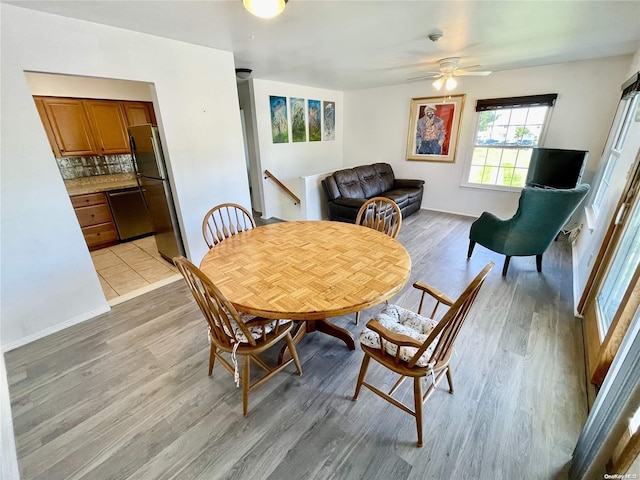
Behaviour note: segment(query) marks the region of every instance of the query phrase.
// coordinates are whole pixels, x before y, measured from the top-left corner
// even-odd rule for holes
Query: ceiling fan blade
[[[454,77],[455,76],[484,76],[488,75],[492,73],[491,71],[486,71],[462,69],[458,69],[453,72]]]
[[[416,80],[423,79],[438,78],[444,75],[440,72],[423,72],[426,74],[417,77],[413,77],[406,80]]]

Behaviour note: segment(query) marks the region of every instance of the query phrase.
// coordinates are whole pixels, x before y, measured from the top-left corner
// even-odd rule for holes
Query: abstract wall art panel
[[[335,102],[329,101],[323,101],[323,117],[324,121],[323,136],[323,140],[335,140]]]
[[[306,142],[305,108],[305,101],[301,98],[290,98],[291,123],[292,133],[292,142]]]
[[[308,118],[309,140],[310,142],[315,141],[320,141],[322,132],[321,129],[321,104],[319,100],[308,100]]]
[[[276,96],[270,96],[271,127],[273,143],[289,143],[288,126],[288,121],[286,97]]]

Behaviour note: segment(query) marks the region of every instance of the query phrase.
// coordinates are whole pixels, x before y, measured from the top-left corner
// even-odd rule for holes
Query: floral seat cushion
[[[433,329],[437,325],[436,321],[396,305],[388,304],[385,309],[374,317],[379,323],[387,329],[395,333],[405,335],[412,338],[421,343],[425,341]],[[380,336],[375,332],[365,327],[359,336],[360,342],[368,347],[380,349]],[[414,347],[401,346],[399,355],[400,359],[407,362],[413,358],[418,349]],[[431,366],[429,362],[433,348],[431,345],[425,352],[416,362],[416,366],[423,367],[427,367]],[[384,340],[385,352],[395,357],[398,346],[394,343]]]
[[[265,334],[269,334],[275,329],[276,323],[279,321],[281,327],[285,327],[291,320],[273,320],[273,321],[264,325],[254,326],[247,327],[252,337],[257,340],[261,338],[263,327],[265,331]],[[235,335],[239,343],[249,343],[245,335],[237,324],[232,320],[231,320]],[[254,315],[247,314],[239,312],[239,313],[244,324],[256,318]],[[226,326],[224,326],[225,333],[230,334]],[[229,315],[230,319],[231,315]]]

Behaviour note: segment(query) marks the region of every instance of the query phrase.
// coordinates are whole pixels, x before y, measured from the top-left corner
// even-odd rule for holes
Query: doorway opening
[[[153,211],[137,177],[128,130],[132,125],[157,125],[153,83],[31,72],[25,73],[56,163],[72,203],[103,292],[109,305],[114,305],[181,278],[176,268],[159,253],[156,240],[157,230]],[[165,184],[170,192],[168,178]]]

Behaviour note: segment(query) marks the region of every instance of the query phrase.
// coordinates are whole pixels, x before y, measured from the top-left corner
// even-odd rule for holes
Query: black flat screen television
[[[580,182],[586,163],[588,151],[545,148],[533,148],[530,163],[526,180],[526,186],[543,187],[559,189],[568,189],[576,187]]]

